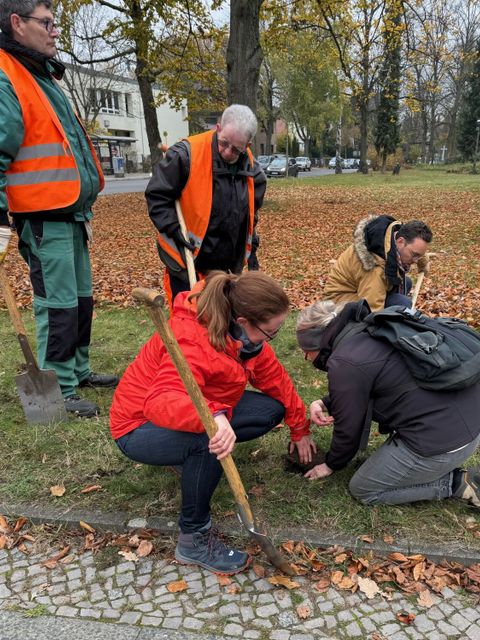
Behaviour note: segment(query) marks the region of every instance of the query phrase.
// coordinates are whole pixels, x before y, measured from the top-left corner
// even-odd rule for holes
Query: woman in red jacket
[[[180,562],[199,565],[214,572],[232,574],[243,570],[249,563],[248,553],[226,547],[211,528],[210,500],[223,472],[219,461],[233,451],[234,444],[263,436],[284,419],[291,432],[291,452],[296,446],[301,462],[310,462],[315,451],[304,406],[287,374],[268,343],[280,330],[288,312],[289,301],[284,291],[274,280],[262,273],[253,271],[236,275],[213,271],[190,292],[181,293],[176,297],[171,327],[217,424],[217,433],[210,441],[179,376],[158,334],[152,336],[126,371],[115,393],[110,416],[112,436],[123,453],[132,460],[158,466],[182,466],[182,504],[179,522],[180,534],[174,557]],[[245,391],[248,382],[261,392]]]

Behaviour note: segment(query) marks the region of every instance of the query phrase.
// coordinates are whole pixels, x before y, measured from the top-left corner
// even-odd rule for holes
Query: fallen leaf
[[[342,564],[347,558],[347,554],[343,553],[338,555],[334,558],[336,564]]]
[[[310,617],[311,617],[312,613],[310,607],[307,605],[298,605],[296,609],[297,615],[298,615],[300,619],[306,619]]]
[[[133,551],[126,549],[125,550],[121,550],[117,553],[126,559],[128,561],[134,562],[138,562],[139,559],[137,555]]]
[[[167,585],[167,590],[171,593],[175,593],[184,591],[188,589],[188,585],[185,580],[181,580],[172,582]]]
[[[370,536],[366,535],[362,536],[361,535],[360,540],[361,540],[368,543],[372,543],[374,542],[374,538]]]
[[[226,592],[230,594],[236,594],[240,592],[240,586],[236,583],[234,583],[227,587]]]
[[[264,494],[265,490],[265,486],[263,485],[257,485],[255,486],[250,488],[248,492],[249,494],[254,496],[257,497],[262,497]]]
[[[14,532],[16,532],[20,531],[27,522],[27,519],[24,517],[20,517],[16,522],[14,526]]]
[[[330,584],[330,579],[324,577],[314,583],[314,587],[317,591],[322,592],[326,591],[329,588]]]
[[[332,583],[335,584],[339,584],[343,578],[344,576],[343,572],[341,571],[334,571],[333,573],[332,571],[330,578]]]
[[[369,578],[364,578],[357,575],[356,580],[360,591],[366,595],[368,599],[371,599],[382,592],[378,585],[375,581]]]
[[[142,540],[138,546],[136,552],[139,558],[140,557],[144,557],[149,556],[153,549],[153,544],[151,541],[147,540]]]
[[[81,490],[80,493],[85,494],[87,494],[91,492],[101,490],[103,486],[99,485],[89,485]]]
[[[5,548],[6,544],[7,546],[8,539],[6,535],[2,534],[0,536],[0,550]]]
[[[70,550],[70,546],[68,545],[64,547],[56,554],[42,563],[42,567],[43,566],[49,569],[53,569],[57,566],[58,562],[68,554]]]
[[[95,533],[95,529],[92,526],[85,522],[80,520],[79,523],[80,527],[90,533]]]
[[[73,554],[69,554],[63,558],[59,559],[59,563],[62,564],[68,564],[75,560],[75,555]]]
[[[415,614],[401,611],[396,613],[396,618],[402,623],[408,625],[412,624],[412,623],[415,619],[416,615]]]
[[[427,589],[422,591],[421,591],[417,599],[417,603],[418,605],[426,608],[430,608],[434,603],[432,596],[429,590]]]
[[[65,487],[62,485],[55,485],[50,487],[50,492],[52,496],[56,497],[60,497],[64,495],[66,491]]]
[[[398,562],[407,562],[408,560],[406,556],[401,553],[397,552],[393,552],[388,555],[388,559]]]
[[[0,531],[4,533],[8,533],[12,530],[7,521],[3,515],[0,515]]]
[[[257,563],[254,563],[252,567],[253,572],[254,572],[257,577],[261,578],[265,577],[266,571],[266,570],[264,566]]]
[[[268,578],[268,582],[276,586],[282,586],[288,589],[294,589],[299,587],[300,585],[286,576],[279,575],[275,575]]]
[[[394,543],[394,538],[390,535],[385,535],[383,539],[383,540],[385,543],[390,545]]]
[[[281,545],[284,550],[288,553],[293,553],[293,550],[295,546],[294,542],[291,540],[289,540]]]
[[[227,575],[217,574],[217,579],[218,583],[222,586],[226,586],[231,584],[232,583],[232,579],[228,576]]]
[[[423,562],[418,562],[413,568],[413,577],[415,581],[419,581],[423,577],[423,573],[425,569],[425,563]]]

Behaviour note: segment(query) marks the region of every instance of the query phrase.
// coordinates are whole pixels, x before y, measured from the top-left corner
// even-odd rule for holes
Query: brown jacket
[[[384,308],[385,298],[388,292],[392,290],[392,286],[388,281],[385,272],[386,259],[368,250],[365,240],[365,226],[378,216],[369,216],[359,222],[354,232],[354,241],[339,257],[330,272],[324,290],[324,299],[330,299],[336,302],[354,302],[363,298],[366,299],[372,311],[377,311]],[[401,221],[394,221],[387,227],[384,238],[384,255],[389,254],[392,232],[401,225]],[[418,263],[418,270],[423,271],[428,261],[428,257],[422,257]]]

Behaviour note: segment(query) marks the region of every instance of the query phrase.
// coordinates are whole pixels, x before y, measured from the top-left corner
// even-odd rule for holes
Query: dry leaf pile
[[[417,605],[428,608],[439,602],[445,587],[455,590],[461,588],[466,591],[480,596],[480,562],[467,568],[455,562],[434,563],[422,555],[407,555],[397,552],[390,553],[387,558],[376,558],[370,550],[361,555],[337,546],[326,549],[312,548],[301,542],[288,541],[280,546],[286,555],[295,574],[303,577],[302,585],[298,580],[276,572],[270,565],[266,565],[259,546],[252,543],[246,548],[253,558],[252,569],[257,577],[266,579],[273,585],[291,590],[305,587],[304,581],[319,593],[327,591],[329,587],[354,593],[360,591],[369,599],[379,596],[389,599],[396,590],[416,597]],[[95,554],[108,547],[118,548],[118,554],[129,561],[135,562],[154,553],[164,557],[172,557],[171,542],[149,530],[141,529],[132,534],[119,534],[98,532],[88,523],[80,521],[78,533],[65,532],[57,543],[58,551],[47,556],[42,564],[47,568],[54,569],[59,565],[71,563],[82,552],[91,551]],[[38,550],[36,546],[38,536],[29,535],[26,517],[10,522],[0,514],[0,549],[11,549],[15,547],[27,555]],[[218,582],[229,593],[238,593],[242,587],[228,576],[218,576]],[[188,589],[188,584],[184,579],[167,584],[170,593],[180,592]],[[308,618],[311,614],[309,607],[301,605],[296,609],[299,618]],[[401,612],[402,622],[409,624],[413,619],[409,613]]]
[[[422,219],[432,227],[434,238],[431,249],[438,254],[420,292],[419,307],[432,315],[462,316],[475,326],[480,326],[480,262],[478,254],[478,215],[480,208],[480,193],[413,188],[398,190],[382,185],[361,188],[347,187],[318,188],[307,184],[297,183],[293,185],[277,185],[268,189],[265,205],[261,212],[258,230],[261,240],[259,258],[262,269],[280,281],[286,289],[294,307],[302,308],[321,296],[330,263],[351,241],[353,229],[360,219],[372,213],[386,213],[403,220]],[[118,194],[99,198],[95,204],[94,241],[91,254],[94,279],[94,292],[97,302],[127,306],[132,305],[131,292],[136,285],[162,289],[163,270],[155,248],[155,234],[147,214],[143,194]],[[31,305],[31,289],[26,267],[15,249],[8,254],[5,264],[19,302],[22,306]]]

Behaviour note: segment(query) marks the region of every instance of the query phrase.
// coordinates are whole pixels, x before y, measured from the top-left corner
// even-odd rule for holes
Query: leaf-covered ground
[[[480,261],[478,251],[480,236],[480,192],[426,187],[399,188],[394,185],[335,186],[298,180],[280,184],[270,184],[258,228],[261,239],[259,255],[262,270],[277,278],[286,288],[294,307],[302,307],[320,297],[330,264],[351,241],[353,228],[361,218],[372,213],[388,213],[402,220],[421,219],[430,225],[435,236],[430,249],[438,254],[419,295],[419,306],[428,313],[463,317],[476,326],[480,327]],[[110,303],[126,306],[132,304],[130,293],[135,286],[162,288],[162,268],[155,249],[154,231],[147,214],[143,194],[123,194],[100,197],[95,206],[94,243],[92,251],[96,303]],[[26,267],[13,249],[7,258],[6,265],[21,306],[30,305],[30,287]]]

